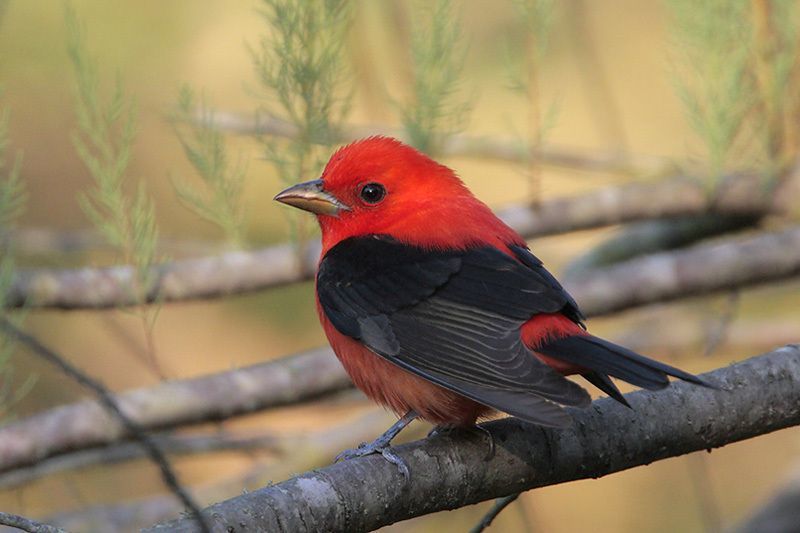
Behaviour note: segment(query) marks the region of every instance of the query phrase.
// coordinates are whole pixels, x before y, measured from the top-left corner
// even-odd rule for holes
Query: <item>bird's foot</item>
[[[405,427],[418,416],[412,409],[386,431],[386,432],[370,443],[361,443],[358,448],[345,450],[336,456],[334,462],[356,458],[376,453],[380,453],[387,461],[395,465],[406,480],[410,478],[410,471],[406,462],[398,455],[394,451],[390,446],[392,439]]]
[[[427,436],[429,437],[451,433],[457,431],[461,431],[473,434],[478,434],[479,436],[488,439],[489,449],[485,457],[486,460],[491,459],[495,454],[495,441],[493,435],[488,429],[481,425],[475,425],[469,426],[462,426],[440,425],[433,427]]]
[[[410,470],[405,460],[395,453],[389,444],[388,440],[382,436],[370,443],[361,443],[358,448],[345,450],[336,456],[335,462],[357,458],[377,453],[382,455],[387,461],[397,466],[398,470],[407,481],[410,476]]]

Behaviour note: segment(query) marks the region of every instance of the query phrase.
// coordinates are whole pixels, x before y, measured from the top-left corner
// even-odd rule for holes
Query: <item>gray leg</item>
[[[390,447],[391,441],[410,423],[419,416],[415,411],[411,410],[395,423],[385,432],[380,436],[370,443],[361,443],[358,448],[346,450],[336,456],[335,462],[365,456],[375,453],[379,453],[389,462],[396,465],[403,476],[408,479],[410,475],[408,466],[403,459],[396,454]]]

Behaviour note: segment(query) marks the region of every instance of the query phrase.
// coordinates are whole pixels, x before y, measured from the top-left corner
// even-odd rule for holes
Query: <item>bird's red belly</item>
[[[491,413],[492,409],[417,376],[393,364],[372,352],[357,341],[338,332],[325,317],[321,316],[322,325],[334,351],[355,385],[374,401],[389,408],[400,416],[412,409],[423,419],[434,424],[468,426],[474,424],[477,419]]]

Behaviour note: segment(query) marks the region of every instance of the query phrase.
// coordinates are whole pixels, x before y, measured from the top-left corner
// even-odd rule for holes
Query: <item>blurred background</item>
[[[144,261],[140,247],[108,233],[134,219],[138,208],[158,225],[153,241],[156,262],[313,238],[316,229],[270,200],[285,184],[317,177],[325,160],[353,124],[359,132],[397,131],[456,170],[476,195],[494,207],[580,194],[601,188],[686,174],[712,187],[725,172],[762,171],[766,186],[789,169],[791,127],[779,148],[764,148],[746,103],[751,99],[742,72],[728,72],[753,46],[759,4],[793,13],[792,2],[713,2],[721,11],[691,6],[695,3],[628,0],[541,2],[463,0],[446,3],[353,0],[340,10],[313,19],[318,49],[331,53],[310,83],[321,106],[316,120],[295,121],[295,140],[211,129],[215,119],[229,118],[239,130],[255,118],[293,122],[291,107],[281,103],[293,74],[279,68],[290,55],[281,40],[293,30],[275,20],[274,2],[205,0],[116,2],[74,0],[70,12],[58,1],[0,0],[0,106],[9,112],[6,171],[19,150],[21,179],[28,196],[23,210],[16,219],[15,268],[95,266]],[[311,282],[240,296],[121,310],[28,310],[24,317],[25,328],[116,392],[241,367],[322,346],[327,343],[316,319]],[[789,429],[706,453],[676,458],[602,478],[530,491],[496,520],[494,531],[715,531],[733,526],[764,502],[799,464],[800,434]],[[194,435],[237,432],[264,437],[270,445],[171,456],[184,484],[204,490],[206,504],[329,462],[339,451],[377,434],[394,419],[353,391],[317,401],[181,430]],[[795,281],[642,308],[589,321],[593,332],[690,371],[704,372],[798,339],[800,282]],[[59,470],[0,487],[0,509],[42,518],[169,497],[154,466],[142,458]],[[7,423],[87,396],[74,382],[19,350],[6,364],[10,390],[26,389],[3,409]],[[531,248],[555,273],[625,228],[610,227],[533,240]],[[76,146],[130,153],[130,161],[118,178],[131,215],[127,220],[102,207],[115,193],[112,172],[92,174]],[[396,524],[386,531],[467,530],[487,511],[489,503]],[[451,134],[502,139],[523,155],[515,161],[448,153]],[[606,165],[553,165],[524,155],[527,145],[562,147],[570,153],[619,162]],[[709,125],[709,101],[724,105],[728,130]],[[187,146],[197,154],[224,153],[226,164],[214,175],[212,157],[187,157]],[[429,429],[418,423],[405,439],[420,438]],[[219,182],[233,184],[226,195],[214,195]],[[197,214],[217,208],[216,224]],[[704,22],[714,37],[698,42]],[[113,141],[93,145],[97,133]],[[140,186],[148,201],[134,202]],[[136,128],[124,126],[130,109]],[[123,93],[113,100],[117,82]]]

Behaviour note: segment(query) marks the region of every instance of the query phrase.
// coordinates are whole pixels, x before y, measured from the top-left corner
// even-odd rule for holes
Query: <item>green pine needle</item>
[[[710,178],[714,184],[727,169],[741,162],[742,157],[736,158],[734,148],[744,132],[748,115],[753,108],[755,94],[751,72],[751,51],[753,47],[753,33],[749,17],[749,2],[745,0],[707,0],[700,2],[689,0],[668,0],[671,8],[675,57],[676,89],[683,103],[690,123],[705,145]]]
[[[345,36],[351,20],[351,4],[343,0],[321,0],[310,2],[299,0],[262,0],[260,14],[266,26],[264,35],[257,46],[250,48],[262,98],[261,114],[267,117],[278,117],[292,124],[297,133],[289,140],[261,139],[266,159],[275,167],[282,182],[290,184],[318,175],[336,141],[341,124],[349,111],[352,91],[344,50]],[[300,240],[304,238],[303,231],[295,214],[289,214],[293,239]]]
[[[463,44],[460,18],[453,8],[451,0],[435,0],[423,5],[420,19],[427,22],[412,30],[411,43],[413,80],[410,99],[399,106],[402,123],[411,144],[425,153],[435,154],[445,139],[465,127],[471,106],[468,100],[459,94],[467,48]]]
[[[72,65],[76,84],[75,108],[78,128],[73,135],[73,142],[77,152],[93,179],[94,187],[79,196],[79,204],[90,221],[112,245],[118,249],[125,262],[134,264],[136,268],[135,298],[143,302],[152,284],[149,273],[157,262],[156,249],[158,234],[153,203],[141,182],[132,198],[126,193],[125,189],[136,131],[137,110],[133,99],[126,94],[118,76],[112,92],[105,102],[102,96],[96,62],[90,56],[86,42],[86,31],[74,9],[68,3],[65,16],[67,31],[67,52]]]
[[[25,312],[18,312],[11,316],[6,313],[7,295],[12,286],[16,270],[15,253],[12,240],[12,228],[25,209],[27,193],[21,174],[22,154],[17,153],[11,166],[7,166],[9,135],[9,111],[5,108],[0,108],[0,312],[17,325],[21,325],[25,316]],[[35,376],[29,375],[20,381],[16,376],[16,372],[11,360],[16,348],[16,343],[5,336],[0,334],[0,421],[6,422],[10,418],[12,409],[31,389],[35,382]]]
[[[233,163],[229,160],[223,134],[214,125],[214,114],[202,97],[198,103],[197,97],[187,84],[180,89],[173,125],[185,155],[195,169],[203,184],[204,191],[186,182],[176,179],[172,180],[176,193],[182,204],[202,218],[220,227],[231,245],[237,247],[243,245],[243,187],[247,166],[240,161]]]

